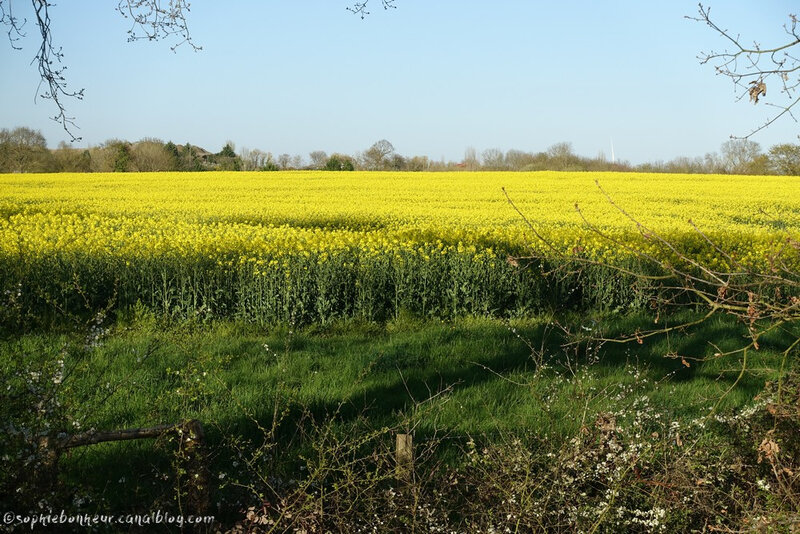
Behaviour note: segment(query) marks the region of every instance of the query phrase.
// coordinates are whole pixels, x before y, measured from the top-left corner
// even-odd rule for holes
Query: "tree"
[[[68,116],[64,102],[65,98],[83,99],[84,89],[73,90],[69,87],[65,75],[66,67],[63,63],[64,55],[60,47],[54,44],[51,29],[50,8],[55,5],[46,0],[31,0],[36,25],[41,36],[39,48],[33,62],[37,64],[41,80],[40,87],[37,91],[37,96],[51,100],[56,107],[57,112],[53,119],[61,124],[73,141],[80,140],[73,133],[76,126],[72,117]],[[170,0],[166,3],[161,0],[119,0],[116,10],[124,17],[130,20],[132,24],[128,32],[128,41],[145,40],[158,40],[166,38],[177,37],[179,42],[172,46],[173,50],[185,43],[199,51],[201,47],[195,45],[190,35],[186,16],[189,11],[189,4],[187,0]],[[7,27],[10,44],[15,50],[21,50],[17,43],[24,35],[23,29],[26,19],[19,20],[14,11],[14,0],[0,0],[0,21]]]
[[[499,149],[495,148],[496,149],[487,149],[483,151],[482,155],[483,167],[489,170],[501,170],[505,169],[505,160],[503,152]]]
[[[715,151],[710,153],[706,153],[703,158],[703,165],[706,173],[720,173],[724,172],[723,164],[719,155]]]
[[[46,140],[40,131],[24,127],[17,127],[12,130],[4,129],[0,130],[0,172],[44,172],[52,170],[52,157],[47,148]]]
[[[428,170],[431,166],[431,162],[427,156],[415,156],[407,160],[406,166],[406,170],[419,172]]]
[[[291,161],[291,156],[287,153],[283,153],[278,156],[278,164],[281,169],[285,170],[289,168]]]
[[[131,167],[131,146],[129,142],[121,140],[113,139],[105,143],[103,148],[107,155],[107,160],[113,172],[128,172],[133,170]]]
[[[559,142],[548,148],[547,153],[551,161],[549,163],[549,167],[555,170],[573,170],[573,168],[579,164],[579,158],[574,153],[572,144],[568,142]]]
[[[335,153],[329,157],[323,169],[329,171],[354,171],[355,169],[354,159],[349,156]]]
[[[536,164],[539,159],[535,154],[530,153],[514,149],[511,149],[506,152],[505,159],[506,166],[512,170],[529,170],[532,166]]]
[[[231,170],[236,171],[241,170],[242,164],[240,159],[236,154],[233,142],[228,141],[219,153],[215,155],[214,160],[219,170]]]
[[[180,153],[180,163],[179,170],[192,171],[199,171],[204,169],[203,160],[198,153],[197,149],[189,143],[188,143],[179,149]]]
[[[146,172],[175,170],[175,164],[172,156],[161,140],[149,138],[145,138],[134,144],[131,150],[135,168],[139,171]]]
[[[167,154],[170,161],[170,170],[181,170],[181,156],[178,148],[171,140],[164,145],[164,150]]]
[[[278,169],[272,158],[272,154],[268,152],[264,152],[258,149],[251,150],[246,148],[242,148],[239,157],[241,161],[241,169],[247,171],[274,170]]]
[[[375,143],[366,151],[364,153],[362,157],[364,163],[364,167],[368,170],[381,170],[386,168],[388,164],[389,158],[395,151],[393,145],[385,139],[381,139]]]
[[[798,19],[796,15],[789,15],[789,22],[783,27],[785,35],[782,42],[764,49],[757,41],[751,47],[742,45],[743,39],[716,24],[711,18],[711,9],[699,4],[698,11],[700,16],[688,18],[705,24],[724,39],[730,47],[719,51],[702,52],[698,57],[702,64],[710,64],[714,66],[716,74],[723,75],[731,80],[737,92],[737,102],[747,97],[754,104],[763,103],[777,110],[767,121],[743,137],[747,138],[767,127],[786,114],[795,119],[792,111],[797,102],[796,93],[800,84],[800,57],[797,53],[800,48],[800,32],[797,27]],[[769,100],[766,99],[769,88]]]
[[[229,141],[225,145],[222,149],[217,155],[221,157],[235,158],[236,155],[233,143]]]
[[[464,160],[463,161],[463,166],[466,170],[471,171],[477,170],[480,164],[478,158],[476,150],[474,147],[467,147],[465,150]]]
[[[328,154],[324,151],[318,150],[310,153],[309,155],[311,162],[311,167],[314,169],[320,169],[324,168],[328,159]]]
[[[775,172],[786,175],[800,176],[800,145],[790,144],[781,144],[770,147],[769,154],[770,165]]]
[[[407,166],[407,162],[406,158],[399,154],[393,153],[388,163],[388,167],[392,170],[397,171],[401,171],[406,170]]]
[[[91,157],[88,150],[71,148],[68,143],[61,141],[57,149],[53,152],[54,166],[54,170],[58,172],[91,172]]]
[[[753,173],[753,165],[761,154],[761,149],[759,144],[748,139],[741,138],[731,139],[722,144],[721,151],[723,165],[727,173],[742,174]]]

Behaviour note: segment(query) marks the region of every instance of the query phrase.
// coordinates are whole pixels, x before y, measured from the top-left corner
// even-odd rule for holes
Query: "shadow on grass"
[[[300,394],[302,408],[292,410],[282,426],[284,432],[277,439],[289,439],[302,418],[309,416],[319,425],[333,417],[344,429],[350,423],[366,416],[376,427],[395,425],[415,409],[417,404],[446,391],[486,396],[487,404],[504,404],[504,388],[494,386],[512,376],[516,382],[532,380],[536,366],[529,347],[498,322],[470,324],[459,322],[451,324],[427,324],[389,334],[372,332],[367,336],[337,334],[312,340],[306,337],[297,344],[303,350],[287,354],[289,358],[308,358],[307,370],[311,373],[329,373],[339,365],[351,383],[339,386],[338,394]],[[517,334],[548,355],[547,362],[552,368],[537,376],[534,380],[549,380],[570,361],[571,365],[589,365],[597,375],[623,379],[625,367],[639,366],[649,382],[680,386],[689,395],[706,399],[711,395],[723,392],[735,384],[739,399],[751,399],[761,390],[767,378],[764,373],[747,371],[740,378],[741,359],[739,355],[703,362],[696,361],[711,356],[718,350],[729,351],[745,345],[746,328],[724,318],[715,318],[687,331],[647,338],[642,344],[605,343],[599,353],[597,361],[590,364],[591,354],[585,342],[565,349],[566,338],[541,323],[517,326]],[[750,367],[778,369],[779,365],[777,350],[787,346],[791,335],[783,333],[765,338],[758,354],[751,352]],[[643,317],[615,318],[614,330],[605,335],[617,336],[652,327],[651,320]],[[234,416],[229,422],[232,429],[248,436],[255,426],[248,419]],[[267,402],[253,413],[259,422],[270,421],[275,407]],[[304,376],[288,378],[292,390],[303,390]],[[673,406],[676,412],[689,414],[693,411],[676,398]],[[465,412],[462,416],[467,420],[473,415]]]
[[[567,365],[588,366],[595,375],[614,381],[632,380],[625,370],[635,365],[647,380],[681,388],[675,398],[664,395],[672,413],[697,417],[696,398],[712,398],[736,383],[736,402],[747,402],[763,389],[768,372],[748,372],[738,379],[741,358],[736,356],[702,362],[689,358],[687,367],[679,357],[704,358],[719,350],[733,350],[745,344],[746,327],[724,318],[715,318],[687,331],[647,338],[641,343],[605,343],[594,361],[588,341],[565,348],[568,339],[543,320],[514,323],[516,334],[500,321],[477,319],[447,323],[435,321],[377,324],[340,323],[293,332],[286,326],[267,331],[224,325],[210,332],[192,333],[182,348],[168,344],[161,352],[184,352],[187,358],[195,351],[214,357],[229,356],[218,370],[229,390],[218,391],[198,413],[174,413],[174,417],[198,417],[205,422],[213,474],[229,469],[235,458],[226,441],[231,435],[257,446],[265,439],[257,424],[270,428],[278,401],[286,408],[274,437],[281,458],[270,460],[291,472],[309,451],[308,435],[333,419],[333,431],[344,434],[366,428],[395,427],[414,414],[417,404],[447,390],[478,403],[494,406],[523,402],[535,406],[534,381],[550,381],[567,373]],[[174,498],[173,448],[143,442],[138,445],[109,444],[68,459],[71,476],[82,476],[125,511],[137,509],[137,504]],[[781,351],[789,344],[793,333],[782,331],[762,338],[760,351],[750,357],[751,368],[777,369]],[[604,336],[612,338],[653,327],[650,317],[633,316],[610,318]],[[534,377],[536,366],[527,343],[544,352],[549,368]],[[226,402],[238,396],[252,414],[245,415]],[[466,409],[457,413],[467,429],[477,415]],[[416,435],[421,441],[434,436],[432,426],[420,426]],[[533,420],[518,428],[520,433],[538,431]],[[508,396],[509,388],[518,391],[509,380],[520,384],[521,395]],[[160,365],[174,365],[182,359],[174,354]],[[118,480],[140,477],[131,488]],[[149,416],[141,412],[132,418],[141,421]],[[570,327],[579,330],[581,322],[575,318]],[[176,422],[171,419],[150,424]]]

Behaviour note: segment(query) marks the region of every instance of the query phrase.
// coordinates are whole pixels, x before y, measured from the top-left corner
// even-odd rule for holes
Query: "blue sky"
[[[110,138],[134,140],[150,137],[196,144],[215,152],[231,139],[237,146],[305,156],[314,150],[356,153],[385,137],[401,154],[460,160],[466,148],[540,151],[557,142],[570,141],[579,155],[610,155],[612,138],[617,158],[639,163],[714,152],[731,134],[744,135],[767,118],[768,108],[734,100],[733,85],[696,60],[699,52],[724,46],[723,40],[703,25],[683,18],[697,13],[696,1],[593,1],[539,2],[528,0],[467,1],[396,0],[397,9],[384,11],[379,0],[370,0],[372,14],[363,20],[345,10],[349,0],[277,0],[216,2],[197,0],[191,4],[190,26],[201,53],[184,46],[171,53],[168,42],[126,42],[128,24],[107,0],[58,1],[51,9],[54,39],[63,49],[70,86],[85,89],[84,101],[66,101],[80,128],[78,146],[96,145]],[[51,146],[69,138],[49,117],[55,114],[48,100],[33,101],[39,78],[32,61],[37,47],[35,28],[29,19],[21,53],[0,41],[0,127],[23,125],[42,130]],[[712,2],[712,12],[721,25],[741,34],[744,41],[775,45],[783,40],[782,27],[796,7],[792,1],[760,2],[729,0]],[[752,138],[766,148],[779,142],[796,142],[800,126],[788,118]],[[32,17],[28,1],[15,0],[16,15]]]

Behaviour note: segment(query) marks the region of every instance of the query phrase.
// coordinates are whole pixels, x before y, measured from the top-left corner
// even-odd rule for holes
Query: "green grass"
[[[271,393],[278,391],[322,417],[336,411],[342,416],[366,413],[379,424],[392,421],[395,415],[452,386],[452,393],[433,402],[442,408],[438,421],[439,426],[465,433],[477,433],[500,429],[539,428],[523,421],[536,420],[541,395],[573,396],[580,385],[613,389],[645,380],[654,383],[649,393],[663,393],[671,408],[683,417],[697,417],[729,387],[742,365],[738,356],[686,367],[680,360],[663,357],[670,352],[693,357],[710,356],[714,351],[708,340],[727,350],[744,340],[743,332],[724,319],[716,319],[688,337],[650,340],[640,346],[608,343],[593,358],[584,345],[563,348],[564,338],[547,325],[546,318],[512,321],[510,325],[495,319],[472,319],[445,322],[401,320],[380,325],[350,321],[292,330],[288,327],[262,329],[238,323],[218,323],[204,327],[188,324],[162,329],[139,325],[117,327],[99,348],[79,356],[80,376],[73,376],[73,388],[92,399],[109,395],[101,407],[92,408],[96,427],[132,426],[194,416],[226,423],[241,422],[236,406],[237,401],[262,417],[272,413]],[[779,362],[770,342],[749,361],[749,371],[723,406],[741,405],[761,388]],[[27,351],[53,355],[68,338],[44,334],[2,344],[5,359],[27,345]],[[645,319],[630,318],[617,320],[607,337],[633,331]],[[537,374],[534,360],[524,338],[545,351],[546,369]],[[575,429],[571,421],[555,421],[553,431],[569,433]],[[587,376],[583,381],[571,375],[570,367]]]
[[[278,439],[290,443],[301,420],[334,421],[342,432],[366,420],[371,428],[404,424],[414,427],[419,440],[439,435],[458,437],[512,434],[567,438],[601,411],[623,410],[642,395],[668,417],[683,421],[707,415],[716,404],[722,412],[745,406],[763,387],[766,380],[775,379],[781,360],[777,349],[785,343],[788,333],[762,340],[762,350],[750,353],[747,370],[731,390],[742,367],[740,354],[703,363],[664,357],[669,353],[702,358],[715,353],[709,341],[726,350],[742,344],[744,330],[725,318],[713,319],[691,333],[648,339],[642,344],[607,343],[595,351],[584,344],[562,347],[567,340],[547,317],[505,322],[496,319],[468,318],[445,322],[404,318],[382,324],[348,321],[293,330],[287,326],[266,329],[242,323],[182,323],[164,328],[148,316],[120,321],[95,349],[82,350],[83,339],[73,335],[48,333],[30,334],[0,343],[0,356],[7,370],[11,361],[64,358],[67,372],[64,384],[70,417],[81,421],[81,428],[112,429],[157,425],[196,417],[206,424],[213,447],[221,446],[226,436],[260,437],[255,422],[269,427],[277,407],[289,410],[280,425]],[[115,459],[121,453],[139,455],[143,465],[151,463],[152,442],[91,446],[75,456],[79,465],[106,464],[98,480],[120,468]],[[560,321],[576,331],[607,323],[605,336],[615,337],[647,326],[647,317],[635,316],[598,321],[575,317]],[[526,341],[544,353],[544,366],[539,369]],[[286,455],[300,454],[289,447],[283,450]]]

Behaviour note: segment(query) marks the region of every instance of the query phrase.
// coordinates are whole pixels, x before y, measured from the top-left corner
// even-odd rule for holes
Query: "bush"
[[[351,157],[344,155],[334,154],[329,157],[323,169],[329,171],[355,171],[355,165]]]

